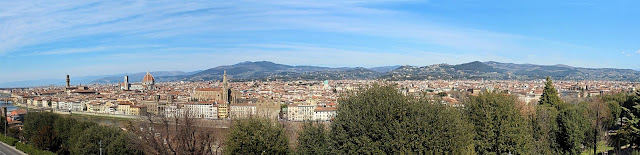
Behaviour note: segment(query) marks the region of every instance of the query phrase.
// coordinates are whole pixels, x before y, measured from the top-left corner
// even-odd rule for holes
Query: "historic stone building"
[[[194,89],[193,94],[192,92],[191,99],[194,101],[215,101],[218,106],[218,118],[228,118],[230,110],[229,109],[231,104],[235,103],[240,95],[239,92],[233,91],[230,86],[228,82],[228,78],[225,70],[224,73],[222,83],[222,87],[214,88],[202,88]]]
[[[122,83],[121,84],[121,90],[150,90],[154,89],[155,82],[155,78],[151,75],[149,71],[147,71],[147,73],[143,78],[142,83],[137,83],[135,84],[129,83],[129,78],[125,74],[124,78],[124,82]]]

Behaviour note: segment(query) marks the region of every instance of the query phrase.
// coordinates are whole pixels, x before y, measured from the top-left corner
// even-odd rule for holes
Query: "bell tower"
[[[223,77],[222,86],[223,84],[223,100],[229,103],[230,103],[229,96],[229,89],[228,85],[227,78],[226,70],[224,70]]]
[[[70,87],[70,77],[67,73],[66,78],[66,87]]]

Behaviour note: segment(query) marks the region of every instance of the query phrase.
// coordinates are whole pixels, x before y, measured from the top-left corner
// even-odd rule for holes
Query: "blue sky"
[[[0,82],[54,78],[63,78],[65,74],[80,76],[143,72],[147,70],[166,71],[172,70],[191,71],[248,61],[264,60],[293,65],[346,66],[360,66],[411,65],[422,66],[441,63],[457,64],[477,60],[550,65],[563,64],[582,67],[613,68],[640,68],[640,31],[639,2],[630,0],[600,0],[536,1],[460,0],[398,1],[375,0],[301,1],[280,0],[266,1],[84,1],[0,1]]]

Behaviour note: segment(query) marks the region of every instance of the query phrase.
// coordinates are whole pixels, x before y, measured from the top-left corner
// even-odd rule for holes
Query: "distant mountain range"
[[[279,64],[267,61],[259,61],[255,62],[244,62],[228,66],[221,66],[205,70],[201,72],[188,76],[180,76],[174,79],[193,81],[221,80],[225,70],[227,71],[227,75],[236,81],[249,80],[325,80],[348,79],[369,79],[376,78],[388,71],[393,69],[393,66],[385,67],[377,67],[370,69],[358,67],[354,68],[344,67],[336,68],[309,66],[294,66]]]
[[[359,79],[407,80],[425,80],[448,79],[471,80],[489,79],[510,80],[529,80],[542,79],[547,76],[551,76],[556,80],[600,80],[623,81],[640,81],[640,71],[629,69],[597,68],[585,68],[562,65],[545,65],[502,63],[493,61],[485,62],[477,61],[455,65],[443,64],[438,64],[426,66],[388,66],[367,68],[359,67],[340,67],[336,68],[312,66],[292,66],[265,61],[247,62],[237,63],[239,64],[220,66],[204,70],[191,72],[173,71],[159,71],[151,72],[158,82],[175,81],[197,81],[222,80],[222,76],[225,70],[232,81],[262,80],[326,80]],[[80,77],[72,77],[72,84],[87,83],[113,83],[122,82],[124,74]],[[24,87],[52,85],[64,85],[64,79],[55,79],[36,80],[0,83],[0,87]],[[131,82],[140,82],[146,72],[128,74]]]
[[[393,66],[366,68],[358,67],[352,68],[348,67],[334,68],[310,66],[291,66],[265,61],[259,61],[257,62],[245,62],[227,66],[221,66],[205,70],[201,72],[188,76],[181,76],[173,78],[175,80],[198,81],[217,80],[221,80],[224,70],[226,70],[231,79],[238,81],[249,80],[326,80],[353,79],[374,79],[397,80],[424,80],[447,79],[475,80],[486,79],[513,80],[527,80],[542,79],[549,76],[557,80],[600,80],[623,81],[640,81],[640,72],[629,69],[597,68],[587,68],[575,67],[564,65],[543,65],[523,64],[503,63],[491,61],[487,62],[481,62],[477,61],[455,65],[443,64],[438,64],[420,67],[414,66]]]
[[[565,65],[554,65],[550,66],[542,65],[524,64],[502,63],[490,61],[491,62],[481,62],[475,61],[473,62],[456,65],[440,64],[421,67],[407,66],[403,66],[380,77],[381,79],[396,80],[413,80],[436,79],[473,79],[477,80],[482,79],[517,80],[527,80],[542,79],[549,76],[557,80],[600,80],[623,81],[640,81],[640,72],[629,69],[595,68],[587,68],[573,67]]]

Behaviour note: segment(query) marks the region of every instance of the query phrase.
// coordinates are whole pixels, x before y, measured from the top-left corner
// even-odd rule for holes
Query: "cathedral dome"
[[[142,84],[153,84],[155,81],[154,77],[149,73],[149,70],[146,75],[144,77],[142,82],[144,83]]]

